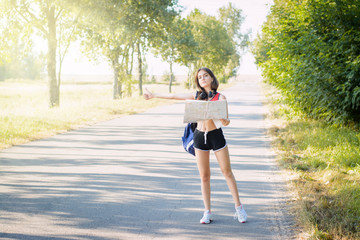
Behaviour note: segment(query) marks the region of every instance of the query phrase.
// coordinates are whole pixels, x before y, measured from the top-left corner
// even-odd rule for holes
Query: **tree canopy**
[[[319,118],[336,123],[358,123],[360,119],[360,10],[360,0],[309,0],[305,1],[295,0],[275,0],[273,5],[261,32],[254,44],[253,50],[258,64],[263,69],[263,75],[268,82],[280,89],[284,97],[293,109],[314,118]]]

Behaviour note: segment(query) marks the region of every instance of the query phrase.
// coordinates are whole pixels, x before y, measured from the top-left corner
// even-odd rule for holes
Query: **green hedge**
[[[281,90],[283,96],[295,110],[303,113],[313,118],[325,119],[332,122],[343,124],[355,123],[359,125],[360,114],[360,0],[275,0],[267,19],[262,28],[262,32],[253,43],[253,51],[257,63],[263,71],[264,78],[271,84]]]

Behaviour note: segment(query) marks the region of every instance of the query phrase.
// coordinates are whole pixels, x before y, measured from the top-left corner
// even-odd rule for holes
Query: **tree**
[[[156,44],[156,40],[158,36],[163,34],[164,29],[166,29],[167,23],[172,22],[175,17],[179,14],[177,0],[149,1],[131,1],[129,0],[124,2],[122,6],[124,10],[121,19],[123,21],[127,34],[134,37],[136,42],[136,46],[138,70],[139,94],[142,95],[142,69],[143,59],[142,52],[146,53],[148,48]]]
[[[0,1],[0,67],[0,80],[10,77],[17,77],[20,70],[21,61],[23,60],[31,54],[31,50],[33,43],[30,38],[30,36],[33,32],[31,28],[22,26],[14,15],[8,13],[10,7],[8,1]]]
[[[69,42],[73,37],[72,33],[70,35],[64,33],[63,30],[68,28],[60,28],[64,23],[70,21],[72,26],[75,26],[80,11],[74,14],[77,8],[69,1],[63,1],[51,0],[47,1],[35,0],[5,0],[6,4],[6,15],[11,16],[17,19],[20,27],[26,29],[31,28],[35,33],[47,40],[47,68],[49,92],[49,107],[59,106],[60,102],[59,94],[60,88],[60,70],[57,78],[57,57],[59,57],[60,61],[59,69],[61,69],[61,65],[68,46]],[[65,43],[67,45],[61,53],[57,53],[58,47]]]
[[[219,9],[219,19],[223,24],[228,34],[232,40],[233,45],[235,46],[236,50],[230,59],[225,69],[224,73],[224,77],[229,77],[236,73],[236,71],[240,66],[240,60],[241,56],[246,50],[249,44],[249,40],[250,30],[246,33],[242,33],[241,28],[245,18],[242,14],[242,10],[234,7],[232,3],[229,3],[227,7],[223,7]]]
[[[192,62],[192,68],[203,66],[206,66],[212,69],[220,78],[224,79],[223,74],[224,69],[227,65],[232,56],[236,53],[236,48],[223,23],[218,20],[213,16],[210,16],[200,12],[198,9],[195,9],[188,17],[194,27],[193,27],[192,31],[194,38],[198,45],[198,51],[196,55],[196,62]]]
[[[131,82],[132,77],[133,59],[135,47],[135,38],[133,35],[126,33],[126,27],[122,19],[126,10],[123,2],[113,0],[104,2],[94,1],[90,1],[85,9],[84,17],[81,20],[80,26],[82,33],[82,45],[83,51],[91,60],[97,60],[100,56],[105,58],[109,63],[113,70],[113,99],[117,99],[123,97],[123,85],[130,81]]]
[[[169,91],[171,94],[171,89],[174,79],[173,68],[173,64],[176,63],[187,66],[192,62],[194,62],[196,59],[195,55],[197,50],[196,46],[198,45],[195,41],[194,37],[191,31],[192,26],[190,21],[179,16],[167,25],[163,35],[159,37],[155,50],[155,54],[162,57],[162,60],[167,62],[169,65]]]
[[[106,58],[110,62],[114,72],[114,83],[113,98],[116,99],[122,96],[122,84],[126,81],[132,84],[132,78],[134,58],[135,52],[137,56],[139,84],[139,92],[142,96],[143,64],[144,55],[154,39],[162,30],[164,24],[177,14],[176,9],[176,1],[172,0],[160,1],[133,1],[129,0],[119,1],[113,0],[104,2],[90,1],[87,7],[88,11],[87,16],[82,22],[82,29],[84,30],[83,41],[83,46],[85,46],[85,52],[90,52],[90,57],[95,57],[100,54]]]

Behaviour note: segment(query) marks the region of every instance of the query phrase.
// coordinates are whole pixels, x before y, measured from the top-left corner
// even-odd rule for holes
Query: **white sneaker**
[[[245,223],[247,220],[247,214],[244,209],[243,206],[244,205],[240,205],[240,206],[236,208],[236,211],[234,217],[235,221],[236,219],[241,223]]]
[[[213,213],[212,213],[208,210],[206,211],[205,211],[203,216],[201,220],[200,221],[201,224],[207,224],[211,223],[211,222],[213,219]]]

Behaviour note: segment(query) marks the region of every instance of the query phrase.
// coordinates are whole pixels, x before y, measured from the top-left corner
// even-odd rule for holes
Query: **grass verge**
[[[263,84],[263,89],[267,98],[270,110],[267,117],[274,125],[268,130],[273,139],[272,144],[278,155],[278,160],[281,166],[286,169],[291,177],[291,184],[295,196],[294,212],[297,217],[297,222],[303,228],[303,233],[299,234],[299,239],[360,239],[360,135],[359,130],[348,127],[331,125],[326,122],[308,119],[289,109],[276,90],[269,85]]]

